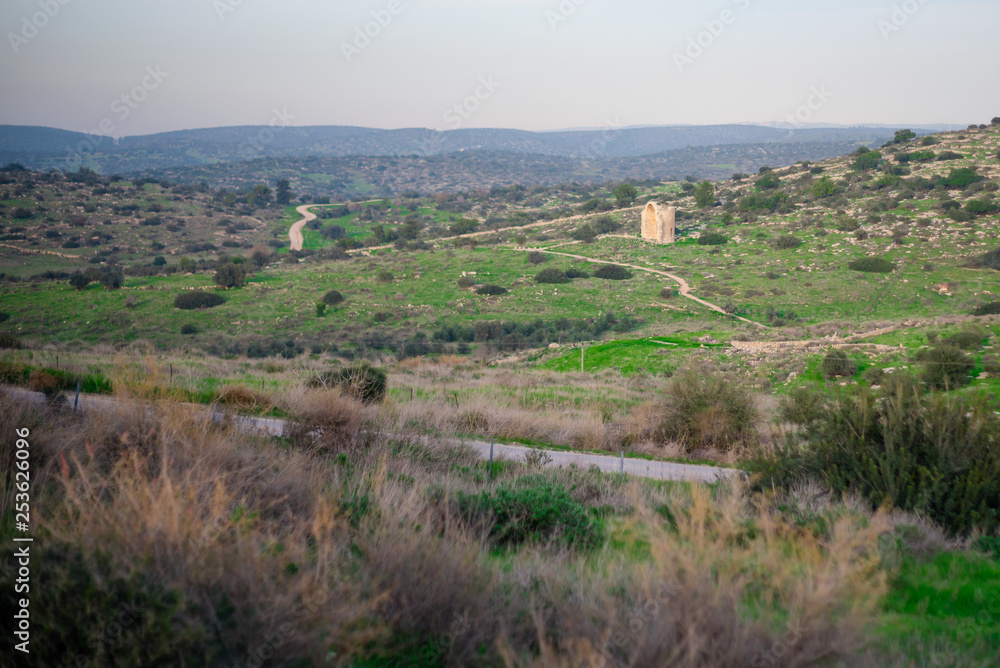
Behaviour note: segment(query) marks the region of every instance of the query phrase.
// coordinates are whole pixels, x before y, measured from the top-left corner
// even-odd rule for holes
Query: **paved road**
[[[560,468],[572,466],[586,470],[594,466],[607,473],[620,473],[623,465],[625,475],[647,479],[711,483],[740,476],[739,470],[700,465],[692,465],[658,461],[652,461],[558,450],[542,450],[525,446],[496,443],[493,447],[495,459],[523,460],[528,453],[541,451],[548,455],[547,467]],[[287,432],[288,421],[278,419],[243,416],[230,416],[214,410],[210,415],[214,421],[231,420],[238,428],[248,431],[257,431],[273,436],[280,436]],[[490,442],[465,439],[443,438],[435,440],[457,447],[469,446],[485,460],[489,458],[491,446]],[[113,397],[80,395],[79,409],[83,412],[100,410],[110,408],[116,401]],[[45,402],[44,395],[17,388],[0,386],[0,393],[9,393],[32,401]],[[205,411],[207,418],[210,411],[201,406],[191,406]],[[426,442],[432,442],[431,437],[421,437]],[[69,401],[73,402],[73,396],[69,394]]]

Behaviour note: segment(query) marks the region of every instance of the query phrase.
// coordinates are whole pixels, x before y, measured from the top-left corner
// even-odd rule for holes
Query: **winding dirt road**
[[[691,288],[685,279],[667,272],[636,265],[624,264],[618,262],[594,259],[584,256],[553,251],[542,248],[532,249],[509,249],[516,252],[539,252],[568,257],[585,261],[590,263],[619,265],[632,269],[664,276],[678,283],[681,296],[696,302],[716,312],[762,328],[767,328],[765,325],[727,312],[721,307],[690,294]]]
[[[494,234],[535,228],[580,220],[607,214],[601,213],[591,213],[587,214],[579,214],[563,218],[541,221],[520,226],[480,231],[446,238],[442,240],[475,238]],[[310,204],[299,206],[296,210],[303,218],[292,225],[289,232],[291,250],[300,252],[304,243],[304,237],[302,231],[306,224],[318,217],[308,209],[322,207],[344,206],[341,204],[333,204],[325,205]],[[373,251],[394,248],[391,244],[348,250],[347,253],[369,253]],[[619,210],[624,211],[640,210],[647,205],[646,204]],[[382,200],[373,200],[359,203],[362,204],[381,201]]]
[[[311,212],[310,208],[318,205],[308,205],[297,206],[296,212],[303,218],[291,226],[289,233],[290,241],[290,249],[293,251],[301,251],[304,244],[304,237],[303,230],[306,224],[316,219],[317,215]]]

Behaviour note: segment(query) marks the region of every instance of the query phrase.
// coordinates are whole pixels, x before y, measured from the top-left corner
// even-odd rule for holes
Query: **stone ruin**
[[[675,242],[676,226],[676,207],[666,207],[654,202],[650,202],[643,211],[642,218],[642,238],[660,244],[671,244]]]

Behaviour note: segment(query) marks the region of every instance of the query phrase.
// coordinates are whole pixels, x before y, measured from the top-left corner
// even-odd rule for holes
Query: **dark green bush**
[[[225,303],[225,299],[220,295],[213,293],[208,293],[201,291],[192,291],[179,294],[174,301],[174,307],[183,310],[190,310],[212,308]]]
[[[22,345],[19,339],[12,334],[4,332],[0,332],[0,349],[20,349]]]
[[[469,523],[475,525],[490,524],[490,536],[501,546],[518,546],[526,543],[541,544],[549,543],[586,549],[599,547],[604,542],[604,531],[602,523],[571,497],[567,490],[543,476],[530,476],[521,479],[513,486],[506,485],[475,495],[457,494],[457,501],[461,515]]]
[[[0,312],[0,323],[2,323],[7,322],[10,318],[11,317],[9,313],[5,312]]]
[[[727,450],[739,445],[751,443],[755,438],[759,415],[753,396],[734,378],[711,369],[691,367],[683,370],[675,376],[668,387],[663,408],[663,418],[656,432],[657,439],[662,442],[677,442],[690,451],[700,448],[711,447]]]
[[[608,280],[626,280],[631,279],[633,275],[627,268],[617,265],[605,264],[594,272],[593,277]]]
[[[803,480],[811,480],[831,490],[835,496],[851,494],[867,500],[873,509],[887,503],[902,510],[923,513],[955,535],[966,535],[976,529],[992,535],[1000,528],[1000,477],[991,473],[1000,470],[1000,424],[989,399],[976,396],[956,397],[924,392],[914,380],[903,376],[891,378],[877,394],[864,387],[842,393],[830,400],[822,399],[823,408],[798,431],[799,435],[771,454],[762,453],[745,467],[757,489],[788,488]]]
[[[615,221],[613,217],[607,215],[601,216],[591,221],[590,226],[599,234],[609,234],[621,228],[621,224]]]
[[[720,245],[724,245],[729,242],[729,238],[723,234],[717,233],[703,232],[700,236],[697,242],[700,245],[709,245],[713,246]]]
[[[244,284],[246,280],[246,273],[242,266],[231,262],[220,265],[214,276],[214,280],[217,286],[225,288],[234,288]]]
[[[390,283],[395,280],[395,276],[390,272],[386,270],[381,270],[378,274],[376,278],[379,283]]]
[[[321,302],[329,306],[335,306],[341,304],[344,300],[343,294],[336,290],[329,290],[323,297]]]
[[[547,268],[538,273],[535,277],[535,282],[542,284],[561,284],[570,283],[572,279],[567,276],[565,272],[554,268]]]
[[[952,189],[964,188],[974,183],[984,180],[983,176],[977,174],[975,168],[965,167],[967,168],[952,169],[950,173],[947,177],[941,177],[936,183]]]
[[[848,268],[854,271],[872,273],[892,273],[896,268],[894,264],[882,258],[867,257],[855,260],[849,263]]]
[[[490,284],[482,286],[476,290],[477,294],[485,296],[499,296],[508,294],[509,290],[501,286]]]
[[[991,302],[977,307],[973,313],[976,316],[980,316],[1000,314],[1000,302]]]
[[[973,359],[960,349],[952,345],[940,343],[932,348],[920,350],[915,358],[923,367],[922,380],[930,387],[938,389],[952,389],[969,384],[971,379],[970,374],[975,365]]]
[[[779,415],[782,421],[798,425],[804,425],[809,424],[821,418],[824,410],[824,399],[822,394],[808,387],[798,387],[793,389],[786,395],[779,397]]]
[[[569,279],[586,278],[590,278],[590,274],[584,270],[575,268],[571,268],[566,270],[565,274]]]
[[[593,242],[597,235],[597,233],[593,228],[588,225],[583,225],[572,232],[571,237],[575,240],[587,243]]]
[[[181,326],[180,333],[183,335],[193,335],[198,333],[199,331],[196,325],[188,323]]]
[[[773,242],[775,248],[782,250],[788,250],[800,247],[803,243],[801,239],[791,235],[783,235],[776,238]]]
[[[740,199],[739,205],[740,211],[751,212],[764,212],[773,213],[790,197],[785,193],[781,192],[770,195],[766,195],[757,193],[749,195]]]
[[[840,377],[851,377],[857,372],[858,368],[857,362],[849,357],[844,351],[839,350],[835,350],[830,352],[825,356],[821,365],[823,376],[829,379]]]
[[[966,204],[965,208],[970,214],[978,216],[981,215],[991,215],[1000,212],[1000,206],[995,201],[987,200],[969,200]]]
[[[780,178],[772,172],[768,172],[756,180],[756,186],[760,189],[765,190],[777,188],[780,184]]]
[[[967,329],[954,334],[941,340],[941,343],[955,347],[966,351],[977,350],[983,345],[985,334],[982,330],[974,329]]]
[[[382,369],[374,367],[366,362],[354,366],[336,371],[327,372],[320,374],[309,381],[308,385],[314,388],[325,387],[329,388],[338,387],[346,394],[366,403],[379,403],[384,400],[388,387],[388,380],[387,373]]]
[[[997,270],[1000,270],[1000,249],[996,249],[981,256],[981,261],[984,267]]]
[[[215,634],[206,630],[218,620],[195,620],[178,592],[165,589],[152,572],[141,568],[127,575],[119,575],[103,555],[87,558],[78,547],[61,542],[47,541],[39,551],[31,549],[33,573],[40,573],[45,583],[45,605],[31,607],[32,637],[46,638],[45,642],[31,642],[31,665],[43,666],[180,665],[221,665],[237,659],[237,654],[226,650]],[[7,591],[14,591],[14,568],[0,570],[0,580]],[[14,597],[3,597],[0,608],[7,619],[14,615]],[[14,562],[13,549],[5,547],[2,556],[5,563]]]
[[[533,252],[528,253],[526,260],[528,264],[536,265],[541,264],[546,262],[550,259],[548,255],[544,253],[536,251],[531,251]]]
[[[873,169],[879,166],[882,160],[882,154],[878,151],[867,151],[859,156],[852,164],[850,167],[856,171],[864,171]]]

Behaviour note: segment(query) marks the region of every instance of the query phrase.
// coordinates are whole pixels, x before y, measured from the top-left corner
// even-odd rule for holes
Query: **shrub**
[[[590,274],[584,270],[575,268],[571,268],[565,271],[566,277],[570,279],[585,278],[589,278]]]
[[[848,268],[854,271],[872,273],[892,273],[896,268],[894,264],[882,258],[865,257],[855,260],[849,263]]]
[[[965,167],[967,168],[952,169],[949,175],[938,180],[939,184],[951,189],[964,188],[974,183],[984,180],[983,176],[977,174],[975,168]]]
[[[366,403],[380,403],[386,396],[388,385],[388,378],[386,372],[382,369],[374,367],[366,362],[358,365],[336,371],[328,372],[319,375],[309,381],[309,386],[315,388],[338,388],[345,394],[359,401]]]
[[[335,306],[344,302],[344,297],[338,290],[330,290],[322,297],[321,302],[329,306]]]
[[[1000,205],[993,201],[987,200],[969,200],[966,204],[966,211],[973,215],[991,215],[1000,212]]]
[[[211,308],[218,306],[226,302],[221,295],[199,291],[190,291],[178,295],[174,301],[174,307],[183,310],[191,310]]]
[[[90,279],[81,272],[76,270],[70,277],[69,284],[77,290],[81,291],[87,288],[90,283]]]
[[[2,323],[8,321],[11,317],[9,313],[5,312],[0,312],[0,323]]]
[[[706,208],[713,205],[715,202],[715,187],[707,180],[700,183],[694,191],[696,204],[701,208]]]
[[[546,262],[549,260],[549,256],[544,253],[536,251],[528,253],[526,260],[528,264],[535,265],[541,264]]]
[[[457,280],[457,285],[462,288],[469,288],[474,286],[478,283],[473,277],[463,276]]]
[[[1000,302],[991,302],[977,307],[973,313],[976,316],[980,316],[1000,314]]]
[[[691,366],[676,375],[667,389],[663,412],[663,418],[657,431],[658,438],[662,441],[677,441],[689,451],[705,447],[714,447],[726,450],[753,441],[759,419],[759,415],[752,395],[734,378],[713,370]]]
[[[797,248],[802,245],[802,240],[792,235],[781,235],[774,240],[773,245],[780,250],[788,250]]]
[[[183,335],[193,335],[198,333],[199,331],[196,325],[188,323],[181,326],[180,333]]]
[[[380,283],[390,283],[395,280],[395,276],[390,272],[386,270],[382,270],[377,274],[376,280]]]
[[[836,193],[836,186],[832,179],[828,176],[825,176],[814,183],[812,187],[813,196],[817,198],[822,198],[831,196]]]
[[[327,304],[321,301],[315,304],[315,308],[316,316],[321,318],[325,316],[328,308]]]
[[[621,228],[621,224],[615,221],[613,217],[606,215],[605,216],[601,216],[593,220],[589,225],[599,234],[609,234]]]
[[[506,485],[475,495],[457,494],[457,502],[462,518],[473,526],[489,524],[490,536],[501,546],[516,546],[527,543],[549,543],[586,549],[598,547],[604,542],[603,524],[594,517],[562,487],[540,475],[523,478],[513,485]]]
[[[214,282],[220,287],[228,289],[243,285],[246,279],[246,275],[242,266],[228,262],[219,266],[214,276]]]
[[[936,347],[919,351],[915,359],[923,365],[922,380],[930,387],[940,389],[951,389],[967,385],[970,381],[970,373],[975,365],[973,359],[957,347],[940,342]]]
[[[677,290],[673,288],[665,287],[659,292],[659,296],[663,299],[671,299],[677,296]]]
[[[981,261],[984,267],[993,269],[1000,270],[1000,249],[996,249],[981,256]]]
[[[631,206],[635,201],[638,196],[638,191],[636,187],[630,184],[624,183],[616,188],[613,193],[617,203],[620,208]]]
[[[799,425],[806,425],[822,418],[825,407],[824,399],[822,394],[807,387],[795,387],[786,395],[780,396],[778,414],[783,422]]]
[[[708,245],[712,246],[728,244],[729,238],[723,234],[711,232],[703,232],[699,237],[698,242],[697,240],[698,245]]]
[[[963,330],[941,340],[941,343],[955,347],[964,350],[978,350],[983,344],[985,333],[979,328]]]
[[[775,174],[771,172],[768,172],[756,180],[756,187],[763,190],[776,189],[780,184],[780,178]]]
[[[561,284],[570,283],[572,279],[567,276],[565,272],[559,270],[554,268],[547,268],[538,273],[535,278],[535,282],[542,284]]]
[[[877,168],[882,160],[882,154],[878,151],[867,151],[859,156],[852,164],[850,167],[856,171],[866,171]]]
[[[107,290],[116,290],[122,287],[124,279],[123,271],[121,267],[115,266],[110,267],[104,267],[100,272],[98,280]]]
[[[509,290],[501,286],[491,284],[487,284],[477,289],[475,293],[485,296],[499,296],[508,294]]]
[[[593,242],[597,235],[597,233],[593,228],[588,225],[583,225],[572,232],[571,237],[575,240],[587,243]]]
[[[604,264],[593,273],[594,277],[606,280],[614,280],[618,281],[631,279],[633,275],[627,268],[617,265]]]
[[[22,345],[19,339],[12,334],[8,333],[0,332],[0,350],[7,349],[20,349]]]
[[[821,366],[823,376],[829,379],[840,377],[852,377],[857,371],[858,367],[857,363],[846,354],[846,352],[839,350],[835,350],[828,353],[824,358]]]
[[[966,535],[975,529],[994,535],[1000,525],[1000,478],[984,473],[1000,469],[1000,424],[988,399],[982,397],[948,396],[926,392],[910,378],[893,376],[877,394],[864,387],[838,394],[831,400],[820,399],[824,406],[800,432],[798,442],[792,441],[772,454],[762,454],[746,467],[758,489],[789,488],[809,479],[831,490],[835,496],[854,495],[866,500],[873,510],[887,503],[900,510],[921,513],[945,527],[951,534]]]
[[[759,211],[773,213],[788,199],[787,193],[780,192],[771,195],[753,194],[740,199],[739,207],[741,211],[750,212]]]

